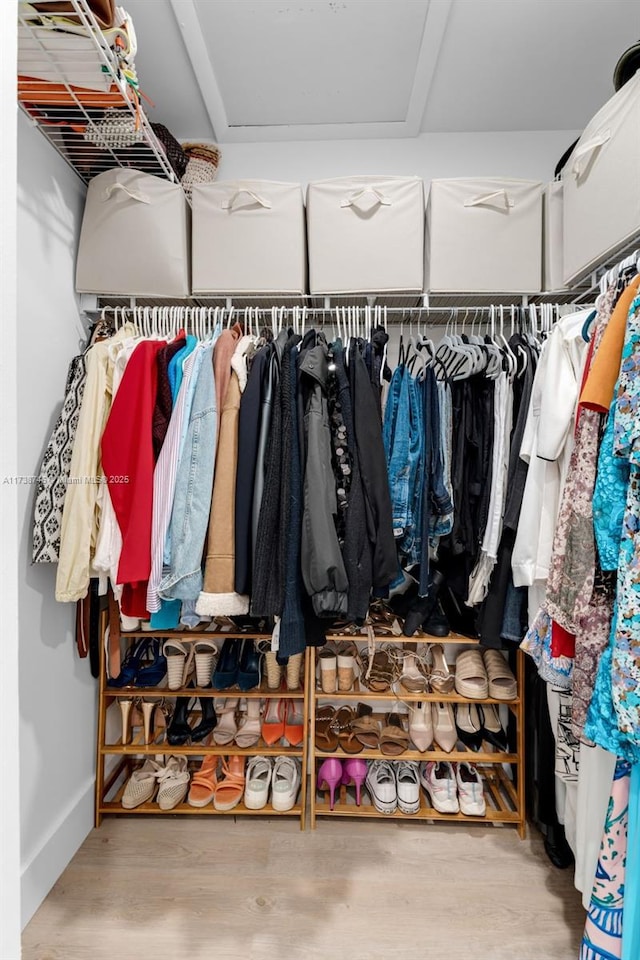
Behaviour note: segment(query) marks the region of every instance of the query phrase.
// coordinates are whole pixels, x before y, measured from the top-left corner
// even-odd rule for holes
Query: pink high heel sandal
[[[335,758],[326,758],[319,767],[317,779],[317,788],[321,791],[329,790],[330,796],[330,810],[334,809],[336,787],[340,785],[342,781],[343,772],[341,760]]]

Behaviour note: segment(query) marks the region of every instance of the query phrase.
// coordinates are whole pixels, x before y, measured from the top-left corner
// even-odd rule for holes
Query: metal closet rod
[[[190,306],[110,306],[94,310],[84,310],[84,315],[93,320],[118,310],[122,316],[133,316],[135,312],[150,311],[175,311],[175,315],[189,318],[206,313],[211,317],[217,309],[220,316],[228,317],[230,309],[238,320],[242,318],[249,311],[262,317],[272,316],[274,312],[302,315],[303,310],[307,319],[317,317],[321,318],[342,317],[343,313],[358,311],[362,314],[369,311],[374,319],[378,316],[394,318],[402,320],[422,319],[432,314],[439,316],[448,315],[452,320],[471,319],[469,315],[484,313],[491,315],[492,311],[497,318],[510,316],[513,308],[514,315],[528,314],[533,306],[538,313],[542,310],[554,310],[573,306],[584,310],[588,304],[547,303],[524,306],[520,304],[508,305],[475,305],[455,307],[425,307],[421,306],[407,307],[373,307],[337,305],[330,307],[276,306],[272,307],[242,306],[238,307]]]

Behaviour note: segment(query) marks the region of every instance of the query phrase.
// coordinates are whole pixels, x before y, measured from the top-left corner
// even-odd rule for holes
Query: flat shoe
[[[489,694],[489,682],[482,656],[478,650],[467,650],[457,656],[455,674],[455,689],[460,695],[470,699],[486,699]]]
[[[498,650],[490,649],[484,651],[483,658],[484,664],[488,678],[488,686],[489,696],[494,699],[507,701],[517,698],[517,681],[504,656]]]
[[[382,754],[386,756],[398,756],[405,752],[409,745],[410,740],[409,735],[402,725],[402,721],[398,714],[388,713],[385,718],[385,722],[380,735],[379,748]]]
[[[373,718],[372,709],[369,705],[362,703],[358,703],[356,710],[356,716],[351,723],[351,729],[357,740],[365,747],[372,749],[377,749],[379,745],[381,724]]]
[[[338,733],[335,720],[336,714],[336,710],[333,706],[325,705],[316,709],[315,726],[315,741],[317,749],[327,752],[333,752],[337,750],[338,746]]]
[[[339,745],[345,753],[352,754],[360,753],[363,749],[363,745],[356,737],[352,727],[353,722],[356,720],[357,716],[353,708],[346,706],[342,706],[337,711],[335,717],[335,724],[337,728],[338,734]]]

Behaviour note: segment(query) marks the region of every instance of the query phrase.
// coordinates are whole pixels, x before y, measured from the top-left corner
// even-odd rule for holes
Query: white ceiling
[[[640,3],[630,0],[290,0],[125,0],[138,36],[137,68],[142,88],[156,104],[151,118],[165,123],[177,137],[233,142],[410,137],[423,132],[451,132],[579,129],[613,92],[612,73],[619,54],[640,37]]]

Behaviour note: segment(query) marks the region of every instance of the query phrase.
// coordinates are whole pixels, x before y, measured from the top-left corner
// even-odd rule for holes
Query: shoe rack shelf
[[[520,820],[517,793],[511,781],[499,766],[493,769],[485,768],[479,770],[483,781],[483,789],[486,805],[486,813],[482,818],[461,813],[443,814],[428,805],[424,792],[421,792],[421,807],[416,813],[408,814],[398,810],[392,813],[381,813],[368,800],[367,790],[363,786],[363,801],[359,807],[349,795],[347,787],[342,785],[332,811],[326,797],[320,802],[316,801],[316,816],[381,818],[386,819],[391,818],[405,820],[439,820],[455,822],[508,823],[519,825]],[[408,755],[403,754],[401,759]]]
[[[310,757],[312,780],[310,791],[311,827],[315,829],[318,816],[411,819],[417,820],[514,824],[523,840],[526,834],[524,786],[524,652],[517,650],[515,673],[518,694],[511,701],[491,698],[470,699],[455,692],[447,695],[437,693],[410,693],[403,690],[380,692],[370,691],[356,679],[350,691],[327,693],[321,690],[316,676],[318,663],[315,650],[309,658],[307,685],[310,695]],[[424,752],[410,748],[397,756],[384,755],[380,750],[367,748],[355,754],[341,750],[325,751],[317,748],[315,742],[315,720],[317,706],[328,703],[347,704],[362,700],[373,705],[420,702],[442,702],[452,704],[490,704],[507,707],[515,722],[515,752],[506,752],[495,749],[478,751],[458,747],[450,753],[433,747]],[[385,760],[393,762],[400,760],[466,762],[475,765],[482,779],[486,808],[484,816],[441,813],[429,805],[428,799],[421,787],[420,797],[421,807],[417,813],[408,814],[398,810],[392,814],[379,812],[370,801],[366,786],[362,787],[362,805],[356,806],[353,788],[339,786],[333,811],[330,807],[328,791],[318,791],[316,787],[318,767],[324,760],[331,757],[339,759]],[[417,642],[478,646],[480,641],[453,634],[443,638],[416,634],[410,638],[376,634],[375,642],[413,645]],[[366,642],[366,636],[359,634],[336,634],[326,638],[337,643],[346,641]],[[516,781],[512,781],[505,768],[506,764],[516,770]],[[374,711],[373,718],[382,721],[385,713]]]
[[[246,691],[233,687],[221,691],[208,688],[189,687],[171,691],[166,687],[108,687],[107,682],[107,658],[109,654],[103,645],[100,665],[96,759],[95,826],[99,827],[104,815],[123,815],[286,816],[299,818],[301,830],[305,825],[308,759],[308,736],[299,746],[266,745],[262,739],[251,748],[215,744],[210,734],[203,742],[180,746],[167,744],[164,729],[152,735],[150,743],[145,743],[143,729],[136,726],[131,731],[130,742],[122,743],[122,737],[107,743],[107,710],[120,700],[141,698],[161,700],[181,697],[221,699],[225,698],[300,701],[303,706],[303,730],[309,729],[308,683],[310,652],[306,651],[301,673],[302,686],[297,690],[269,689],[264,678],[259,688]],[[223,757],[240,756],[248,759],[257,755],[272,757],[283,755],[299,759],[301,766],[301,785],[296,804],[287,811],[275,810],[270,802],[259,810],[248,809],[242,801],[229,811],[217,810],[212,803],[202,807],[194,807],[184,802],[167,811],[161,810],[155,801],[144,803],[132,809],[123,809],[121,802],[127,778],[144,758],[160,756],[186,756],[189,760],[189,771],[194,774],[199,765],[194,759],[211,755]],[[116,605],[111,601],[109,613],[104,612],[101,627],[102,636],[109,624],[109,650],[121,643],[121,636],[128,644],[140,639],[168,638],[194,642],[205,639],[214,639],[218,644],[228,639],[270,640],[270,635],[244,632],[235,633],[224,631],[133,631],[121,633]],[[199,720],[199,712],[195,710],[190,714],[193,723]]]

